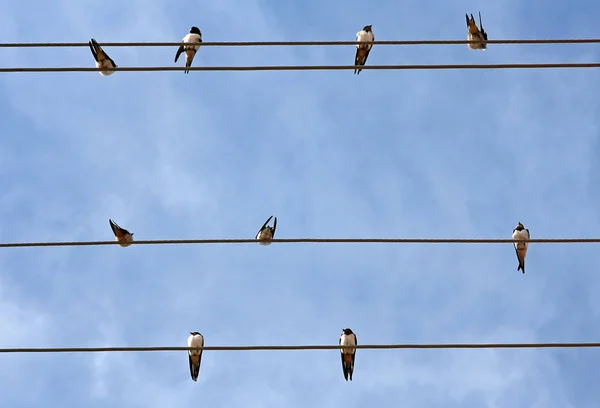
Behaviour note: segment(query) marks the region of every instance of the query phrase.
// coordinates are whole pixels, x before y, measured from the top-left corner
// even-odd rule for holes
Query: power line
[[[334,46],[357,45],[357,41],[228,41],[226,42],[202,42],[202,46],[219,46],[223,47],[234,46]],[[518,39],[514,40],[488,40],[486,44],[581,44],[600,43],[600,39]],[[459,40],[392,40],[388,41],[381,41],[365,42],[361,44],[389,45],[465,45],[471,43],[476,43],[479,41]],[[87,47],[90,45],[86,42],[58,42],[54,43],[0,43],[0,48],[25,48],[48,47]],[[99,45],[109,47],[123,47],[127,46],[136,47],[177,47],[186,43],[181,42],[103,42]]]
[[[463,69],[539,69],[562,68],[600,68],[600,63],[542,63],[520,64],[508,63],[510,64],[440,64],[418,65],[368,65],[364,66],[344,65],[269,66],[215,66],[193,67],[174,66],[166,67],[153,66],[141,67],[116,67],[114,71],[142,72],[157,71],[182,71],[186,70],[193,71],[320,71],[343,70],[353,70],[358,68],[366,70],[440,70]],[[19,72],[97,72],[106,68],[84,67],[37,67],[33,68],[15,67],[13,68],[0,68],[0,73]]]
[[[52,347],[38,348],[0,348],[0,353],[73,353],[96,352],[135,352],[158,351],[182,351],[193,350],[216,351],[252,351],[311,350],[337,350],[343,348],[372,349],[494,349],[537,348],[595,348],[600,347],[600,342],[586,342],[574,343],[482,343],[478,344],[462,343],[432,344],[387,344],[350,346],[330,345],[294,345],[290,346],[280,345],[263,346],[259,345],[253,346],[221,346],[187,347],[150,346],[134,347],[81,347],[59,348]]]
[[[382,243],[392,244],[394,243],[409,244],[482,244],[511,243],[524,242],[523,240],[503,239],[438,238],[290,238],[286,239],[274,239],[269,241],[273,243]],[[257,239],[184,239],[182,240],[139,240],[131,242],[134,245],[153,245],[176,244],[231,244],[258,243]],[[0,243],[0,248],[21,247],[48,247],[71,246],[90,246],[115,245],[119,244],[114,240],[109,241],[83,241],[61,242],[34,242],[12,243]],[[562,238],[544,239],[529,239],[527,243],[600,243],[600,238]]]

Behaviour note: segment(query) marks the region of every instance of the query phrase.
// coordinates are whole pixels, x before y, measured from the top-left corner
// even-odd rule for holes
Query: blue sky
[[[359,77],[348,72],[119,72],[108,78],[94,73],[1,74],[0,79],[0,221],[0,242],[113,240],[108,218],[134,232],[137,239],[251,238],[270,214],[278,217],[277,237],[380,237],[509,238],[518,220],[531,230],[532,238],[597,237],[599,229],[598,71],[578,70],[363,71]],[[184,345],[191,330],[203,332],[207,345],[286,344],[335,344],[344,326],[353,328],[361,344],[383,343],[599,341],[600,276],[595,268],[600,259],[594,245],[531,244],[524,275],[516,271],[517,261],[511,244],[492,245],[242,244],[220,245],[42,248],[17,248],[0,250],[0,347]],[[328,407],[443,407],[596,407],[600,392],[594,381],[600,350],[565,350],[358,350],[354,382],[344,382],[338,351],[205,352],[198,384],[190,380],[186,352],[0,355],[0,407],[163,407],[167,406]],[[193,24],[201,28],[205,41],[268,40],[353,40],[358,29],[372,23],[376,39],[463,39],[467,35],[463,14],[481,11],[490,39],[597,37],[598,8],[588,1],[555,3],[508,0],[489,2],[378,1],[377,8],[354,0],[286,2],[252,0],[187,3],[129,1],[45,2],[35,0],[26,7],[16,2],[0,3],[0,38],[6,42],[179,41]],[[597,45],[491,45],[486,52],[469,51],[465,45],[445,46],[375,46],[368,60],[370,64],[580,62],[599,61]],[[354,48],[350,47],[202,48],[193,65],[345,65],[353,63]],[[89,48],[0,49],[2,66],[94,66]],[[111,48],[105,49],[119,66],[171,65],[177,48]]]

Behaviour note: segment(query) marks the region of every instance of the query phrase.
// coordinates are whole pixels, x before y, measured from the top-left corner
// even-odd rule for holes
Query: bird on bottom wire
[[[519,262],[518,266],[517,271],[521,270],[524,275],[525,273],[525,259],[527,254],[528,246],[528,242],[515,242],[514,245],[515,251]],[[530,240],[530,235],[529,230],[525,228],[523,224],[519,222],[515,229],[513,230],[512,239],[515,240]]]
[[[189,350],[188,352],[190,373],[192,380],[196,382],[199,375],[200,368],[202,355],[203,350]],[[188,347],[204,347],[204,339],[203,335],[198,332],[190,332],[190,336],[188,338]]]
[[[352,381],[352,379],[354,368],[356,352],[356,348],[340,348],[341,354],[341,358],[344,377],[346,381]],[[350,328],[344,328],[339,340],[339,344],[343,346],[357,346],[357,338]]]

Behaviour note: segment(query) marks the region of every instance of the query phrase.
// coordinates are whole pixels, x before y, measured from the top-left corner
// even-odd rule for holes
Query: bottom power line
[[[335,350],[351,348],[362,349],[480,349],[535,348],[600,348],[600,342],[564,342],[562,343],[482,343],[478,344],[460,343],[436,344],[391,344],[346,346],[334,345],[303,345],[279,346],[275,345],[267,346],[221,346],[189,347],[150,346],[130,347],[76,347],[56,348],[52,347],[40,348],[0,348],[0,353],[73,353],[96,352],[136,352],[159,351],[183,351],[194,350],[217,351],[250,351],[269,350],[273,351],[280,350]]]

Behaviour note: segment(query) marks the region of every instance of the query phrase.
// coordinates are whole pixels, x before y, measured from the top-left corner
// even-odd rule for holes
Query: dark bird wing
[[[341,357],[342,366],[343,372],[344,377],[347,382],[348,379],[348,369],[346,364],[345,357],[343,353],[340,353]]]
[[[88,43],[95,60],[98,62],[98,55],[96,49],[97,42],[93,39],[91,39]]]
[[[262,227],[261,227],[257,233],[257,234],[264,229],[273,217],[274,216],[270,216],[265,222]]]
[[[519,263],[518,266],[517,271],[522,269],[524,274],[524,264],[525,263],[521,262],[521,259],[519,255],[519,250],[517,249],[517,245],[516,243],[514,244],[515,250],[515,254],[516,252],[517,259]]]
[[[182,44],[178,49],[175,57],[174,62],[177,62],[180,56],[184,51],[184,47]]]
[[[191,379],[192,377],[193,381],[197,381],[199,374],[201,362],[202,353],[199,354],[198,359],[198,365],[194,365],[192,358],[192,356],[188,353],[189,364]]]
[[[115,222],[110,219],[109,218],[109,223],[114,234],[117,235],[119,234],[119,230],[121,230],[121,229]]]
[[[479,11],[480,30],[483,36],[486,41],[488,40],[488,36],[483,27],[482,22],[481,15]]]
[[[352,372],[354,368],[355,358],[357,353],[357,349],[355,347],[352,357]],[[354,333],[355,345],[358,345],[356,333],[355,335]]]

